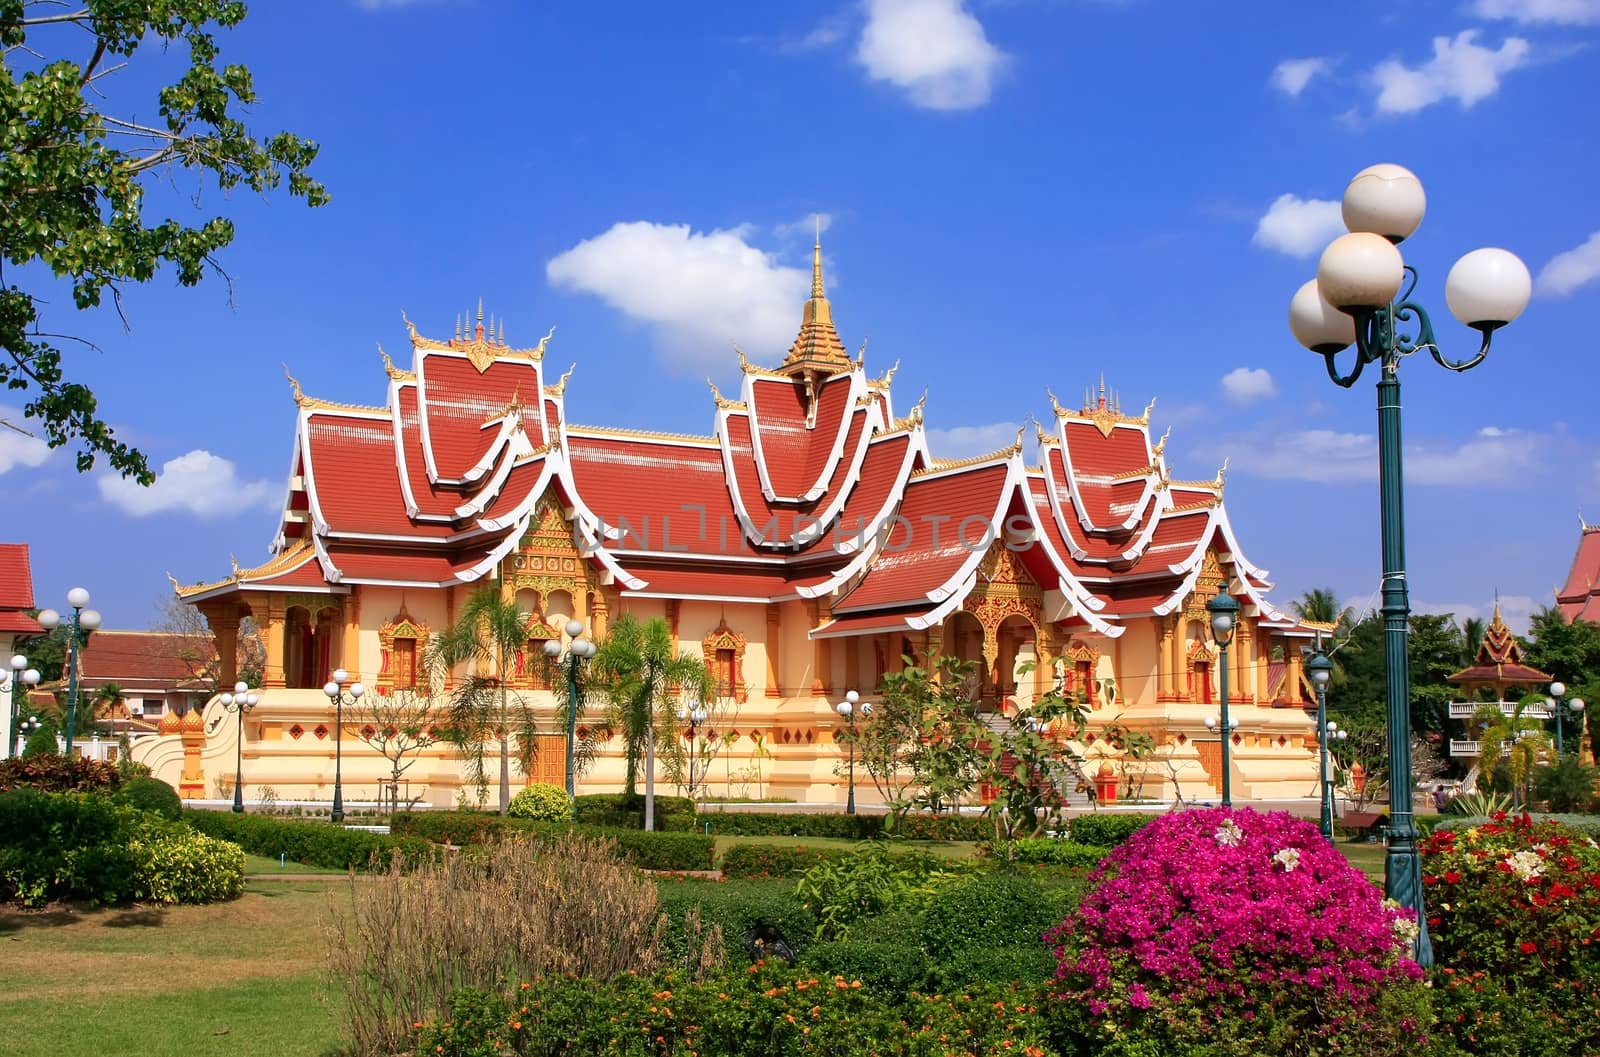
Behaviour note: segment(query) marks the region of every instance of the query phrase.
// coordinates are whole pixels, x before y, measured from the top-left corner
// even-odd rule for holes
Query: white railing
[[[1497,702],[1451,702],[1448,707],[1448,714],[1450,719],[1471,719],[1479,709],[1489,705],[1498,705],[1500,712],[1505,716],[1509,717],[1516,714],[1517,706],[1516,702],[1499,701]],[[1523,717],[1538,719],[1549,719],[1552,713],[1548,705],[1542,700],[1537,703],[1531,703],[1522,707],[1521,713]]]
[[[1477,740],[1465,740],[1451,739],[1449,743],[1449,753],[1453,756],[1460,756],[1475,757],[1481,754],[1481,742]]]

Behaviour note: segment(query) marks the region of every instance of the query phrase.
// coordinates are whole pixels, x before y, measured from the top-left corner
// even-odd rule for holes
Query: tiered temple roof
[[[1579,545],[1565,585],[1556,592],[1557,605],[1567,621],[1584,620],[1600,623],[1600,525],[1590,525],[1580,517],[1581,533]]]
[[[1552,675],[1526,665],[1522,661],[1522,648],[1515,635],[1504,622],[1498,602],[1496,602],[1492,620],[1485,632],[1472,666],[1448,676],[1448,681],[1468,688],[1491,687],[1495,689],[1499,698],[1504,700],[1506,687],[1539,685],[1550,682]]]
[[[298,416],[290,481],[272,561],[216,583],[178,588],[194,602],[245,589],[344,592],[352,585],[441,586],[476,581],[491,572],[527,529],[538,499],[552,491],[570,514],[579,551],[626,595],[752,602],[832,598],[831,617],[811,634],[829,637],[931,627],[962,604],[974,587],[989,544],[1001,539],[1053,601],[1051,619],[1116,638],[1132,619],[1171,614],[1193,590],[1208,552],[1231,565],[1235,593],[1266,628],[1293,632],[1302,626],[1266,601],[1267,575],[1244,559],[1223,508],[1223,472],[1204,482],[1172,478],[1161,442],[1149,439],[1149,412],[1128,416],[1103,383],[1073,410],[1051,397],[1053,422],[1039,429],[1041,465],[1025,465],[1021,440],[995,453],[957,462],[935,460],[927,445],[921,403],[897,419],[891,397],[892,370],[872,378],[839,338],[825,292],[819,245],[800,332],[778,368],[756,367],[740,353],[741,385],[736,400],[712,388],[714,430],[702,437],[568,424],[564,409],[565,376],[552,384],[543,368],[547,339],[530,349],[511,349],[491,318],[444,342],[422,337],[407,320],[414,360],[406,370],[383,358],[390,385],[383,407],[357,407],[308,398],[293,384]]]

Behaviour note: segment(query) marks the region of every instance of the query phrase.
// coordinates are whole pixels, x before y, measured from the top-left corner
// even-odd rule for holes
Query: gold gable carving
[[[1217,553],[1213,550],[1208,550],[1202,561],[1202,565],[1193,590],[1185,603],[1183,616],[1208,621],[1209,615],[1205,607],[1207,602],[1218,595],[1230,579],[1222,569]]]
[[[734,655],[732,677],[732,688],[735,701],[741,704],[748,702],[748,689],[744,674],[744,659],[747,642],[745,637],[734,632],[722,618],[715,629],[701,641],[703,662],[717,675],[716,667],[718,652],[722,650],[732,650]]]
[[[579,602],[581,593],[591,590],[588,563],[583,559],[574,543],[571,529],[557,504],[547,494],[537,505],[529,527],[514,553],[502,562],[502,577],[514,592],[526,589],[538,591],[543,599],[552,591],[565,590],[572,594],[575,603]]]
[[[1016,552],[997,538],[979,563],[978,583],[963,603],[962,609],[976,617],[983,631],[982,652],[986,667],[992,670],[999,655],[999,629],[1006,619],[1012,616],[1024,617],[1035,630],[1037,648],[1039,629],[1044,626],[1041,588],[1018,559]]]
[[[403,608],[391,621],[382,624],[378,630],[381,655],[380,671],[375,681],[375,690],[380,694],[388,694],[394,687],[394,644],[397,639],[411,639],[416,643],[413,662],[418,668],[414,675],[419,686],[425,682],[420,668],[427,645],[431,637],[431,631],[426,623],[414,619]]]

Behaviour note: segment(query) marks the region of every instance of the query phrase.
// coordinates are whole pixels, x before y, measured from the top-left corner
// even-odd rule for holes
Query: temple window
[[[715,672],[717,687],[717,695],[722,698],[730,698],[735,696],[737,688],[736,664],[737,658],[736,650],[730,648],[718,648],[715,655]]]
[[[417,643],[414,637],[398,637],[393,640],[391,661],[393,677],[393,686],[398,689],[415,689],[417,685]]]
[[[1211,666],[1209,661],[1197,660],[1193,666],[1193,696],[1196,703],[1207,704],[1212,704]]]
[[[524,671],[529,688],[536,690],[551,690],[551,672],[555,665],[544,653],[546,643],[553,640],[548,635],[534,634],[528,638],[525,653]]]

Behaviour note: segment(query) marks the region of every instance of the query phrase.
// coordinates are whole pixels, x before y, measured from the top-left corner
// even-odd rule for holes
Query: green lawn
[[[105,1057],[112,1054],[138,1054],[144,1057],[320,1057],[336,1050],[340,1034],[326,988],[317,977],[325,961],[319,919],[345,890],[322,882],[253,882],[237,901],[209,906],[86,911],[19,912],[0,908],[0,1051],[10,1057]]]

